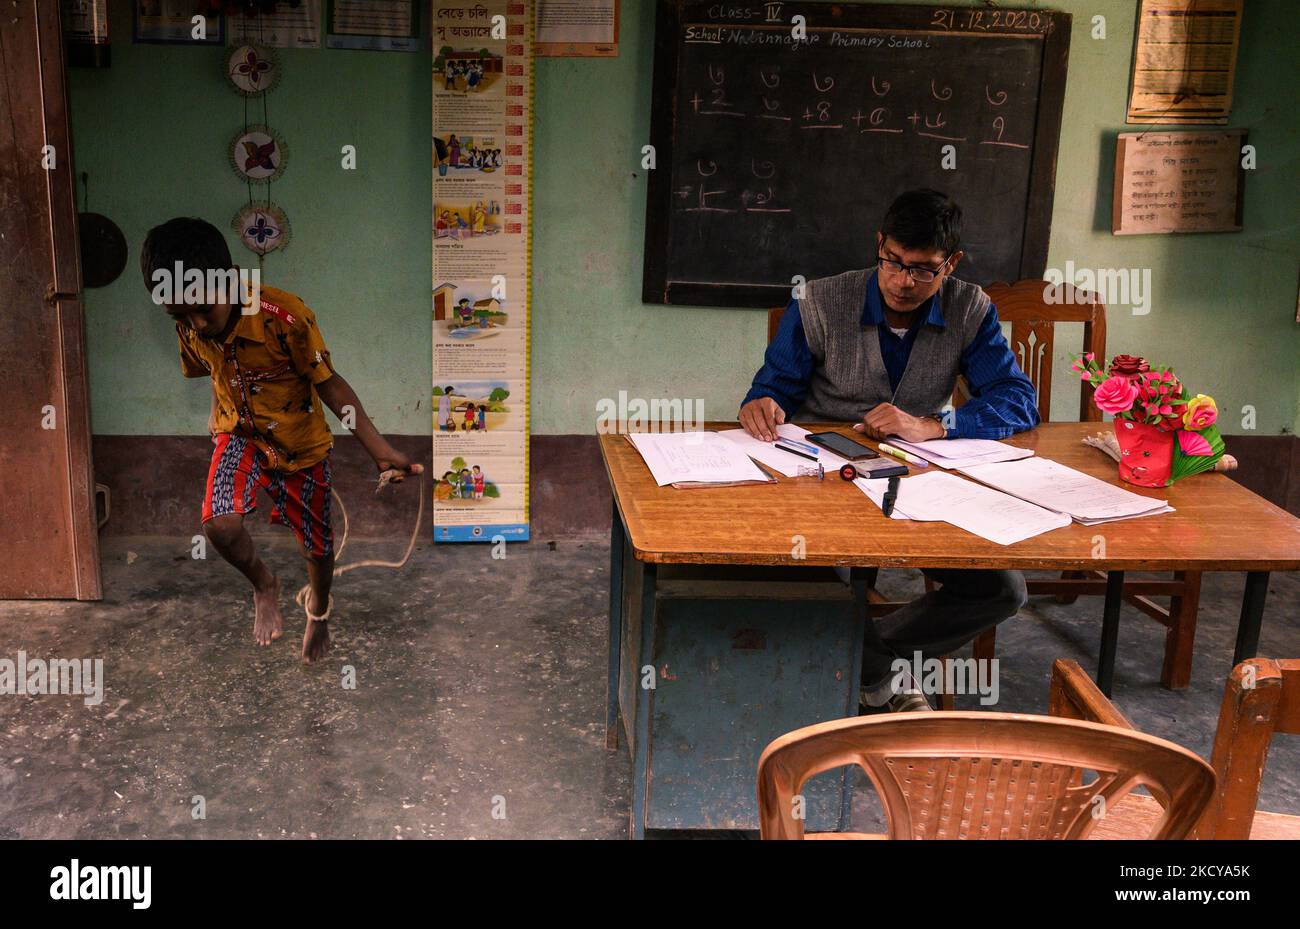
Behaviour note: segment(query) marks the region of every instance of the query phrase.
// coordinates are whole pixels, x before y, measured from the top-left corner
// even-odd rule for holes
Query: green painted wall
[[[1108,228],[1114,136],[1124,125],[1136,0],[1062,0],[1046,5],[1075,14],[1049,266],[1153,268],[1154,310],[1144,318],[1117,311],[1109,320],[1111,350],[1143,353],[1170,365],[1194,388],[1219,398],[1226,432],[1237,432],[1240,407],[1253,405],[1262,434],[1300,429],[1300,328],[1294,321],[1300,249],[1300,83],[1289,78],[1300,25],[1282,0],[1250,0],[1243,36],[1232,125],[1249,128],[1260,166],[1248,179],[1245,233],[1112,238]],[[639,166],[641,146],[648,141],[653,20],[650,0],[624,0],[621,56],[615,60],[540,59],[537,68],[532,414],[537,433],[591,433],[598,399],[618,396],[703,398],[709,417],[731,417],[760,360],[767,332],[761,311],[646,306],[639,302],[646,178]],[[429,56],[321,49],[282,52],[286,77],[269,99],[270,119],[291,147],[289,169],[272,191],[294,223],[294,242],[283,254],[267,259],[265,281],[300,293],[317,312],[338,366],[358,390],[382,431],[429,432],[430,101]],[[87,318],[94,431],[103,434],[186,434],[206,428],[207,382],[180,379],[170,326],[148,299],[137,269],[140,242],[148,227],[173,215],[200,215],[224,227],[247,194],[226,163],[226,146],[243,121],[243,100],[225,87],[220,50],[131,44],[127,4],[114,4],[112,69],[73,72],[71,90],[76,170],[90,172],[89,208],[115,218],[131,243],[129,269],[117,283],[87,295]],[[1077,400],[1063,357],[1080,336],[1066,328],[1054,393],[1058,417],[1067,418]],[[340,169],[340,147],[358,146],[358,171]],[[1106,16],[1107,40],[1088,36],[1094,14]]]

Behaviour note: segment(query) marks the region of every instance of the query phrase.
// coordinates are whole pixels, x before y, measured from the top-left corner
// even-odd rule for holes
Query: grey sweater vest
[[[922,322],[896,393],[892,391],[880,349],[879,330],[875,325],[863,325],[862,316],[873,269],[857,270],[808,282],[799,306],[802,325],[815,365],[804,404],[793,418],[804,421],[860,421],[868,410],[881,403],[890,402],[911,415],[924,416],[939,413],[950,400],[958,375],[961,355],[975,336],[989,308],[990,300],[978,286],[947,276],[941,285],[939,297],[945,325],[941,327]]]

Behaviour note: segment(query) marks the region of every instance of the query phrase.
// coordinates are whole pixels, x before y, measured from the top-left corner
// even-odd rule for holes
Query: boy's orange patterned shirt
[[[334,375],[330,356],[311,310],[296,295],[272,287],[262,287],[260,312],[242,316],[222,342],[203,338],[181,323],[177,327],[182,373],[190,378],[210,375],[216,399],[215,432],[236,434],[251,439],[264,455],[263,466],[288,473],[309,467],[324,459],[332,447],[332,435],[324,417],[323,406],[314,388]]]

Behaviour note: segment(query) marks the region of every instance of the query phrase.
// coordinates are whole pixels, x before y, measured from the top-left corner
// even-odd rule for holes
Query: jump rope
[[[332,572],[333,578],[361,567],[384,567],[396,570],[405,566],[411,557],[418,538],[423,516],[425,489],[424,469],[422,465],[414,464],[410,473],[392,467],[380,473],[375,492],[377,496],[388,483],[401,483],[409,473],[419,477],[418,486],[419,499],[416,520],[404,555],[397,561],[367,559],[342,565],[336,564]],[[295,596],[295,602],[302,607],[309,621],[326,621],[331,613],[334,600],[332,592],[329,596],[325,613],[313,617],[306,605],[311,588],[308,583],[302,587]],[[349,519],[342,499],[335,488],[330,489],[342,515],[343,528],[341,540],[335,552],[336,559],[341,556],[347,543],[349,532]]]

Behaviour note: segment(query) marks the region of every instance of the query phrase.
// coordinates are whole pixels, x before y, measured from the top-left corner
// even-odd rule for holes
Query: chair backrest
[[[777,333],[782,315],[787,307],[781,306],[769,310],[768,315],[768,342],[769,344],[774,340]]]
[[[1249,839],[1256,810],[1260,783],[1273,733],[1300,734],[1300,660],[1277,660],[1258,658],[1244,661],[1233,668],[1226,686],[1211,759],[1220,786],[1198,828],[1194,837],[1208,839]]]
[[[1093,352],[1098,359],[1104,359],[1106,338],[1105,308],[1091,292],[1080,290],[1069,284],[1052,285],[1040,279],[1025,279],[1012,284],[998,282],[984,289],[997,308],[999,320],[1011,324],[1010,346],[1022,368],[1034,386],[1038,399],[1040,417],[1044,422],[1049,421],[1055,322],[1083,322],[1083,352]],[[1100,422],[1103,414],[1091,403],[1093,391],[1090,383],[1080,380],[1079,421]],[[768,314],[768,342],[775,337],[785,306],[771,309]],[[966,391],[963,383],[954,391],[953,404],[958,407],[965,401]]]
[[[996,307],[999,320],[1011,324],[1010,346],[1037,393],[1040,418],[1049,422],[1055,322],[1083,322],[1083,352],[1092,352],[1104,364],[1106,335],[1105,308],[1091,292],[1080,290],[1067,283],[1053,285],[1040,279],[1026,279],[1010,284],[998,282],[983,288]],[[1101,422],[1102,414],[1091,401],[1093,390],[1089,383],[1081,380],[1079,422]]]
[[[1145,734],[1089,722],[1028,715],[974,712],[934,712],[845,719],[810,726],[781,736],[768,745],[758,763],[758,793],[761,836],[766,839],[803,839],[803,819],[796,816],[795,801],[808,777],[844,765],[859,765],[875,785],[886,814],[890,839],[1006,838],[1085,838],[1098,820],[1098,808],[1105,810],[1136,786],[1146,786],[1166,807],[1150,838],[1184,839],[1211,800],[1215,784],[1213,769],[1191,751]]]

